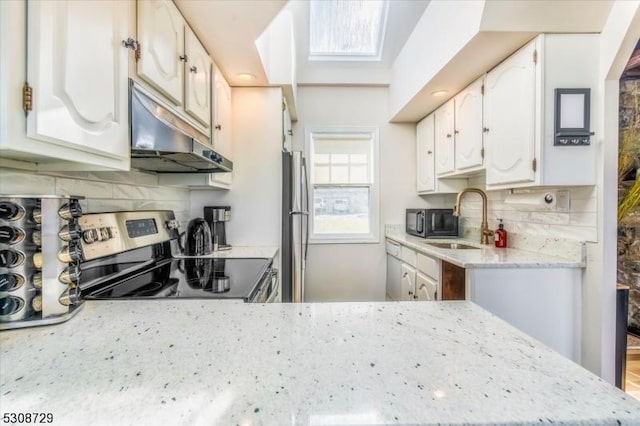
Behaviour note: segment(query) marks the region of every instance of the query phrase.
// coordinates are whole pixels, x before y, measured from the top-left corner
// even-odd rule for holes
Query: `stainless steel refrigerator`
[[[282,302],[303,302],[305,290],[305,266],[307,251],[309,231],[309,205],[307,169],[305,159],[302,152],[298,151],[291,152],[285,151],[282,155],[283,168],[282,215],[282,269],[281,273],[282,283]]]

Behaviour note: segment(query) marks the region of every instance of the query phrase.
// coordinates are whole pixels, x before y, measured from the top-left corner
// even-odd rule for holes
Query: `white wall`
[[[306,301],[361,301],[384,300],[385,290],[386,253],[384,247],[384,224],[404,224],[404,210],[409,207],[441,206],[444,198],[436,197],[426,201],[416,194],[415,159],[415,124],[388,124],[388,89],[383,87],[299,87],[298,102],[299,121],[294,125],[294,146],[303,150],[305,128],[327,127],[338,126],[343,127],[356,126],[379,128],[380,214],[380,242],[375,244],[317,244],[310,246],[308,253],[306,283]]]
[[[280,88],[232,88],[233,159],[234,168],[232,190],[207,190],[191,191],[191,217],[203,217],[203,207],[209,205],[231,205],[231,219],[227,225],[227,239],[229,244],[241,246],[279,246],[281,239],[281,192],[282,110],[282,92]]]
[[[640,1],[618,1],[614,3],[600,38],[600,61],[599,66],[600,86],[597,95],[600,101],[599,106],[594,115],[599,152],[598,159],[598,193],[602,194],[597,202],[598,218],[598,242],[587,246],[588,263],[583,278],[583,329],[589,330],[583,334],[583,365],[610,382],[614,382],[614,357],[616,297],[617,241],[617,164],[619,128],[618,121],[619,79],[635,45],[640,37]]]
[[[33,172],[6,168],[0,168],[0,194],[8,194],[45,195],[50,194],[83,196],[87,198],[81,204],[85,213],[125,210],[150,210],[159,209],[174,210],[178,219],[185,226],[190,216],[189,205],[189,190],[158,186],[157,175],[139,172],[80,172],[58,173],[51,175],[37,174]]]

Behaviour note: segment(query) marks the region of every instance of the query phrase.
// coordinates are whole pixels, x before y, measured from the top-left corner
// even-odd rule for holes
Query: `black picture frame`
[[[593,134],[590,129],[590,88],[555,88],[555,113],[554,146],[577,146],[590,145],[590,136]],[[575,94],[583,95],[584,100],[583,111],[583,122],[584,126],[579,128],[565,128],[561,127],[561,108],[563,95],[577,95]]]

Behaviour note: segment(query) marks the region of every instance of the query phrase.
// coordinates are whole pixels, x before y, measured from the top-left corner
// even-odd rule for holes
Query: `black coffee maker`
[[[214,251],[219,250],[227,250],[231,249],[231,245],[227,244],[226,231],[226,224],[230,219],[230,214],[231,206],[204,206],[204,216],[205,220],[209,225],[212,235],[212,240]]]

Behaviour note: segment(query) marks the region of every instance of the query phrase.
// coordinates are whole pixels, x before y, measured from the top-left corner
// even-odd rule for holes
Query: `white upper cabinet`
[[[488,186],[495,185],[531,182],[535,181],[535,175],[536,95],[536,43],[530,43],[488,73],[485,80],[484,114],[485,141],[487,158],[486,171],[486,182]]]
[[[214,150],[228,159],[232,159],[233,155],[232,136],[232,117],[231,106],[232,96],[231,89],[218,67],[214,63],[213,70],[213,83],[212,87],[213,99],[212,138]],[[226,173],[217,173],[213,174],[213,181],[225,185],[231,185],[232,181],[232,172]]]
[[[438,193],[456,193],[467,186],[467,180],[450,178],[440,179],[436,176],[436,159],[437,149],[435,141],[435,113],[432,113],[417,124],[416,129],[416,157],[417,161],[416,174],[416,186],[417,192],[421,194]],[[449,145],[445,145],[445,149],[449,149]]]
[[[592,65],[598,61],[598,34],[543,34],[522,48],[487,74],[485,81],[484,112],[486,172],[486,181],[488,189],[497,189],[539,186],[564,186],[595,185],[597,176],[596,163],[597,151],[594,137],[589,145],[577,146],[554,146],[555,128],[555,88],[586,88],[595,91],[598,83],[598,69]],[[595,100],[592,94],[590,108],[594,112]]]
[[[193,32],[189,27],[185,27],[185,39],[186,67],[187,74],[185,80],[185,111],[203,124],[209,127],[211,120],[211,60],[207,53]]]
[[[468,171],[472,169],[480,168],[483,164],[483,138],[482,129],[483,123],[482,119],[483,109],[483,79],[479,79],[467,87],[454,98],[455,104],[455,167],[456,171]]]
[[[149,85],[175,106],[174,111],[204,134],[210,134],[212,114],[212,61],[208,53],[171,0],[138,0],[138,25],[139,55],[137,63],[137,75],[140,81]]]
[[[434,135],[434,115],[431,114],[418,123],[416,131],[417,156],[417,192],[429,192],[435,190],[435,151],[434,146],[435,142]]]
[[[175,106],[183,105],[183,99],[185,48],[184,38],[185,26],[184,19],[172,1],[168,0],[138,0],[138,25],[137,32],[140,45],[140,57],[137,64],[137,72],[140,77],[168,98]]]
[[[454,117],[455,111],[454,100],[452,99],[446,103],[435,111],[435,154],[436,174],[439,175],[455,171],[455,166]]]
[[[128,106],[127,101],[128,51],[121,42],[131,36],[128,32],[129,3],[121,1],[89,2],[57,0],[28,2],[28,30],[27,71],[28,79],[33,91],[33,106],[27,117],[27,137],[47,142],[50,146],[32,147],[33,154],[57,157],[64,160],[128,170],[129,145],[128,132]],[[76,152],[83,151],[87,154],[62,154],[55,149],[70,148]],[[97,156],[115,159],[119,162],[102,162]],[[11,60],[21,61],[16,57]]]

